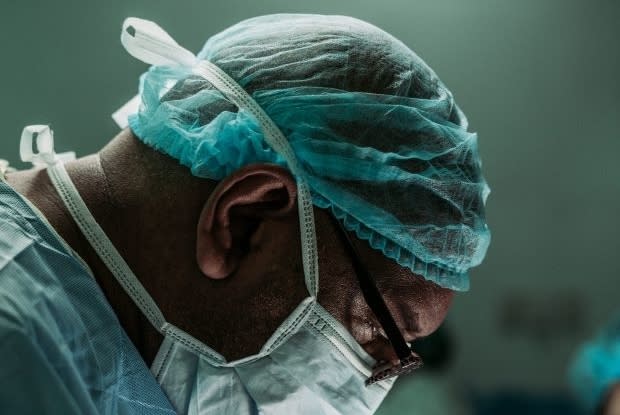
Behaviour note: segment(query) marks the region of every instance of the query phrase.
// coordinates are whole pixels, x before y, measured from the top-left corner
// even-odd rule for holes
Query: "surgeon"
[[[245,20],[210,38],[197,56],[182,47],[154,22],[131,18],[123,24],[121,41],[130,54],[153,66],[140,78],[139,95],[114,115],[124,129],[97,153],[73,161],[55,152],[53,131],[41,124],[24,129],[20,154],[38,168],[6,173],[0,193],[0,405],[1,413],[373,414],[397,377],[421,367],[421,358],[409,348],[409,343],[434,331],[446,316],[454,292],[469,289],[468,270],[482,261],[491,238],[483,214],[488,187],[481,174],[476,135],[467,131],[467,120],[435,73],[402,42],[366,22],[343,16],[271,15]]]
[[[576,396],[589,414],[600,415],[620,415],[620,314],[617,314],[598,334],[595,338],[584,344],[578,352],[570,370],[571,383]]]

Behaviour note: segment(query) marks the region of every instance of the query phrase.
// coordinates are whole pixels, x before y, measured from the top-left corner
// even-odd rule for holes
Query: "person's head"
[[[335,220],[340,220],[351,233],[363,264],[374,278],[407,341],[434,331],[446,315],[454,290],[468,289],[467,270],[481,261],[489,241],[483,211],[488,189],[481,175],[475,136],[466,132],[467,120],[435,73],[403,43],[370,24],[343,16],[273,15],[246,20],[210,38],[198,57],[217,65],[249,93],[283,132],[301,167],[303,178],[292,174],[285,158],[268,145],[256,119],[208,81],[185,67],[153,67],[141,80],[142,108],[130,120],[131,132],[143,142],[181,162],[186,167],[166,165],[174,162],[152,155],[156,167],[165,168],[169,178],[178,173],[180,188],[193,190],[192,197],[203,201],[195,225],[195,262],[209,283],[208,301],[214,309],[213,346],[231,359],[255,352],[308,293],[304,274],[298,212],[299,180],[309,184],[316,224],[319,273],[319,301],[376,359],[391,359],[393,352],[360,290],[350,255],[343,245]],[[166,186],[158,180],[152,184],[162,190]]]

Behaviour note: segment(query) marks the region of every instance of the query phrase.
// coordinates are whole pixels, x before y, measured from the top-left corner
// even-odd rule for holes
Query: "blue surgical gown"
[[[174,414],[172,406],[124,331],[86,264],[71,250],[34,208],[4,182],[0,180],[0,414]]]

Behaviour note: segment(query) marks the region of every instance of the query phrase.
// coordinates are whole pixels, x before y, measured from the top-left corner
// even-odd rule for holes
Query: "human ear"
[[[238,170],[221,181],[210,196],[201,213],[197,229],[196,254],[199,267],[206,276],[213,279],[223,279],[234,273],[247,253],[252,236],[262,221],[268,218],[276,218],[296,214],[297,185],[293,176],[285,168],[272,164],[254,164]]]

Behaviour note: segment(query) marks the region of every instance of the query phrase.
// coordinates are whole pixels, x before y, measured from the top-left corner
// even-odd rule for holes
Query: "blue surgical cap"
[[[617,314],[613,320],[605,327],[601,331],[596,338],[582,346],[575,359],[570,370],[570,378],[573,389],[580,400],[588,410],[593,411],[602,404],[610,388],[616,383],[620,382],[620,314]]]
[[[476,135],[467,131],[467,121],[449,91],[430,68],[404,44],[380,29],[357,19],[341,16],[279,14],[258,17],[243,21],[211,37],[197,56],[218,66],[250,94],[286,136],[301,166],[315,205],[329,210],[352,231],[386,256],[441,286],[456,290],[467,290],[469,286],[468,269],[479,264],[485,255],[491,237],[484,216],[484,205],[489,189],[481,174]],[[245,165],[261,162],[276,163],[285,166],[283,158],[267,145],[257,120],[246,109],[238,108],[209,82],[183,66],[152,66],[140,79],[140,110],[129,118],[129,124],[135,135],[147,144],[177,159],[199,177],[220,180]]]

